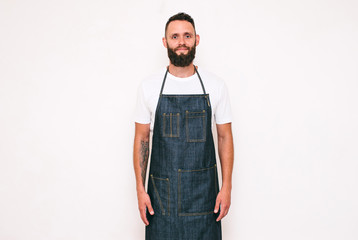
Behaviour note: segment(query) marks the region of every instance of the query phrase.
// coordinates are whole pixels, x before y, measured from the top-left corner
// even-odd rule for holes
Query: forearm
[[[230,128],[230,132],[224,135],[218,136],[218,150],[221,164],[222,176],[222,188],[231,191],[232,185],[232,177],[233,165],[234,155],[233,138],[231,133],[231,129]]]
[[[145,191],[145,182],[147,169],[149,154],[149,134],[148,136],[144,135],[137,135],[137,133],[134,140],[133,157],[133,161],[136,179],[136,184],[137,192],[140,192]]]
[[[133,152],[133,161],[136,179],[136,185],[138,202],[138,206],[142,220],[146,225],[150,224],[146,216],[146,208],[152,216],[154,213],[149,196],[145,190],[145,183],[149,154],[149,144],[150,128],[150,124],[145,124],[135,123],[135,134]]]

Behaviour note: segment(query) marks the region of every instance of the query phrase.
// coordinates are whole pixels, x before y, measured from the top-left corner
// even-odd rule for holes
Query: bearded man
[[[201,239],[210,240],[222,240],[221,219],[227,215],[231,201],[233,158],[233,141],[231,127],[232,116],[228,94],[225,83],[215,75],[193,64],[196,48],[200,41],[200,36],[196,33],[194,21],[188,14],[179,13],[168,19],[165,28],[165,35],[162,40],[168,52],[169,65],[159,73],[146,78],[139,87],[135,119],[135,134],[133,160],[136,178],[137,197],[140,216],[146,227],[146,240],[197,240]],[[218,139],[218,150],[222,173],[222,185],[220,189],[218,180],[216,154],[212,131],[213,123],[215,119]],[[146,176],[149,155],[151,156],[147,192],[145,188]],[[149,147],[149,141],[152,140],[151,154]],[[149,132],[153,133],[152,139]]]

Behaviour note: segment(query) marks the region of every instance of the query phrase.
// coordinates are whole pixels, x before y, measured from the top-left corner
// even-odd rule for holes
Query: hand
[[[138,200],[138,206],[140,214],[142,220],[145,225],[149,225],[149,222],[146,216],[146,208],[148,208],[149,213],[152,215],[154,215],[154,211],[152,207],[149,195],[145,192],[144,191],[142,192],[137,194]]]
[[[222,218],[226,216],[229,210],[231,202],[231,192],[232,191],[228,190],[221,189],[221,190],[218,194],[216,200],[215,208],[214,209],[214,213],[217,213],[219,209],[219,205],[220,207],[220,214],[216,220],[216,221],[220,221]]]

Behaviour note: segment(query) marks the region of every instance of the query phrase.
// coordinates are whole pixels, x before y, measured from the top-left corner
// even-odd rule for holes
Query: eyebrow
[[[193,35],[193,34],[189,32],[185,32],[184,35],[189,34],[189,35]],[[179,35],[179,33],[172,33],[171,36],[175,35]]]

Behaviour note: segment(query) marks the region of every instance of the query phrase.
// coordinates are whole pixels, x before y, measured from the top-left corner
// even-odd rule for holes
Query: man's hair
[[[166,33],[169,23],[176,20],[183,20],[188,22],[191,23],[194,29],[194,32],[196,32],[195,27],[194,21],[192,17],[189,15],[183,12],[179,12],[181,13],[176,14],[169,18],[166,24],[165,29],[165,36],[166,34]]]

